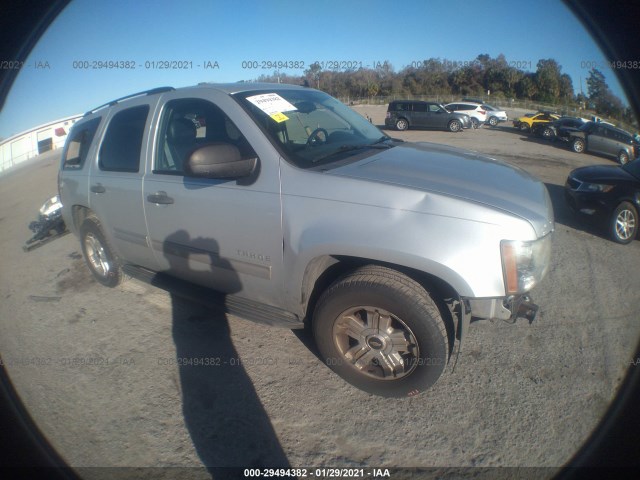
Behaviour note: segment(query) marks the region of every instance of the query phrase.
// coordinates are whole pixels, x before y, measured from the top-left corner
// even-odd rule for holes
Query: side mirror
[[[233,145],[225,143],[217,143],[204,146],[197,149],[191,154],[185,166],[185,175],[194,177],[219,179],[230,178],[240,178],[250,176],[256,169],[258,158],[245,159],[243,160],[237,147]]]

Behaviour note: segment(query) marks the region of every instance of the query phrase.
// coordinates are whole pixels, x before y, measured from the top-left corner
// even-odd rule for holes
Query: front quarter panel
[[[342,177],[316,171],[300,170],[282,162],[282,190],[285,270],[292,273],[285,281],[286,296],[295,303],[287,306],[293,311],[303,313],[301,289],[306,268],[313,260],[323,256],[346,256],[393,264],[418,270],[435,276],[446,282],[463,297],[499,297],[505,294],[500,253],[500,240],[505,239],[531,240],[537,237],[527,221],[480,204],[420,190],[358,179]]]

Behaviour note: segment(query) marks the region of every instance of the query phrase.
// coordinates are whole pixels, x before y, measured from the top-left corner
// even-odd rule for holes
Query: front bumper
[[[473,317],[484,319],[491,319],[514,320],[518,318],[525,318],[531,323],[534,321],[539,307],[533,303],[528,295],[517,295],[504,298],[489,298],[473,299],[469,298],[465,300],[468,304],[471,315]]]
[[[564,189],[565,199],[568,206],[575,212],[590,216],[596,218],[608,218],[619,202],[614,198],[606,193],[590,192],[586,192],[574,190],[567,182]]]

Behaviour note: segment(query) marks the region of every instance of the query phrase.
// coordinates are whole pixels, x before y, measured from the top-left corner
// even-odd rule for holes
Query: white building
[[[47,151],[63,147],[68,133],[71,127],[82,115],[75,115],[36,127],[32,129],[13,136],[6,140],[0,142],[0,172],[10,169],[13,166]]]

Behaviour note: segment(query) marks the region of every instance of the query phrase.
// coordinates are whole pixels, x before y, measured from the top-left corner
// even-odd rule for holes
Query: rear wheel
[[[401,118],[397,120],[396,125],[396,129],[400,131],[403,131],[408,129],[409,125],[407,120],[403,118]]]
[[[545,127],[542,131],[542,137],[547,140],[549,140],[553,138],[553,130],[549,127]]]
[[[93,275],[96,280],[105,286],[114,287],[122,282],[124,275],[120,264],[111,247],[107,241],[102,230],[100,223],[96,217],[89,217],[81,224],[80,231],[81,247],[87,264]]]
[[[613,240],[622,244],[628,244],[634,240],[638,231],[638,213],[634,206],[629,202],[623,202],[615,209],[610,221],[610,234]]]
[[[530,127],[525,123],[520,123],[519,127],[518,127],[520,131],[524,132],[528,132],[530,129]]]
[[[436,305],[421,285],[403,274],[387,268],[368,266],[359,269],[334,282],[320,297],[313,318],[313,331],[319,351],[328,366],[349,383],[367,392],[388,397],[412,396],[424,391],[436,382],[444,370],[449,352],[445,325]]]
[[[471,120],[471,125],[473,129],[478,129],[480,126],[480,124],[477,118],[472,117]]]
[[[499,122],[498,118],[494,116],[490,117],[488,122],[490,126],[496,126]]]
[[[572,150],[577,153],[582,153],[585,149],[585,143],[583,139],[577,138],[572,141]]]

